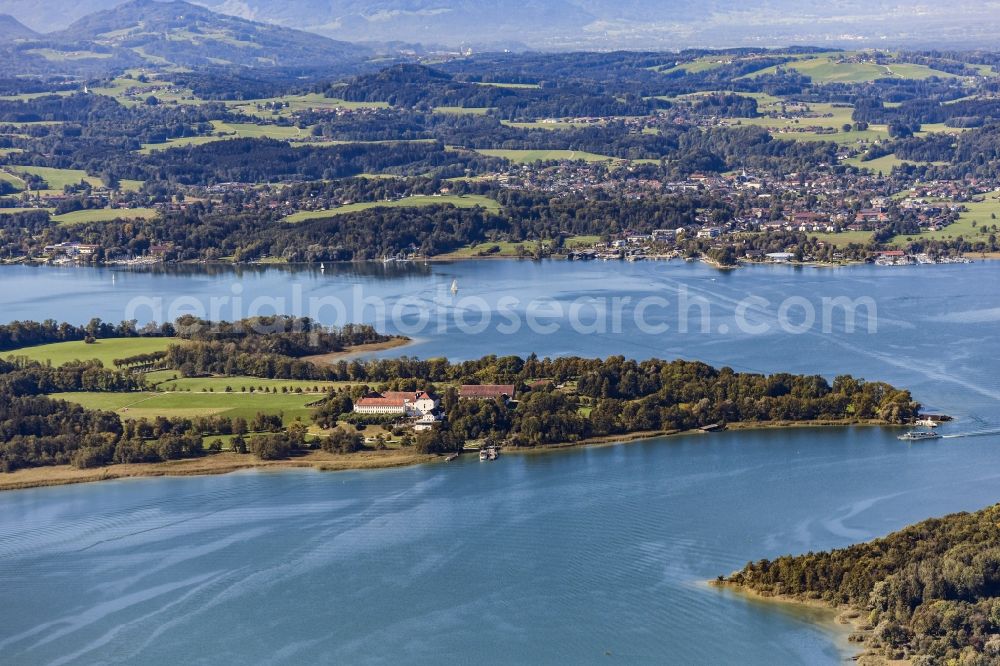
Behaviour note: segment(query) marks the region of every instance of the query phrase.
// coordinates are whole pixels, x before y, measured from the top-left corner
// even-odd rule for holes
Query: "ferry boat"
[[[935,432],[927,431],[911,431],[897,437],[899,440],[906,441],[921,441],[941,438],[943,436]]]

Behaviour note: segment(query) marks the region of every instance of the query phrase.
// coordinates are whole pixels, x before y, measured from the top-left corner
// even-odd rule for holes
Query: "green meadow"
[[[153,419],[158,416],[181,418],[189,418],[198,416],[221,415],[233,418],[242,417],[250,421],[257,413],[274,414],[281,413],[286,426],[298,419],[308,424],[312,410],[308,405],[321,399],[320,394],[292,393],[285,394],[257,393],[143,392],[111,393],[101,392],[52,393],[51,397],[79,404],[87,408],[112,411],[124,418],[142,418]]]
[[[537,242],[522,242],[496,241],[476,244],[457,249],[444,255],[439,255],[437,259],[461,259],[481,256],[502,257],[515,257],[520,256],[520,250],[524,249],[531,253],[536,246]],[[495,252],[489,252],[494,248],[500,248]]]
[[[333,388],[349,386],[350,382],[339,382],[279,379],[269,379],[247,376],[180,377],[177,370],[161,370],[145,374],[147,385],[160,391],[173,392],[204,392],[215,393],[238,392],[249,392],[252,388],[254,392],[273,392],[297,391],[307,393],[323,393]]]
[[[484,115],[490,111],[490,107],[458,107],[440,106],[433,109],[434,113],[452,114]]]
[[[872,240],[872,231],[845,231],[840,233],[814,232],[809,232],[807,235],[811,238],[815,238],[825,243],[839,247],[845,247],[851,244],[866,244]]]
[[[52,220],[62,225],[67,226],[90,222],[100,222],[118,220],[150,219],[158,216],[158,212],[151,208],[135,208],[133,209],[86,209],[53,216]]]
[[[285,222],[296,223],[311,219],[319,219],[376,208],[394,208],[419,207],[437,205],[453,205],[459,208],[469,208],[480,206],[494,212],[499,211],[499,205],[497,201],[481,195],[416,195],[392,201],[362,202],[351,204],[328,210],[306,211],[300,211],[284,218]]]
[[[163,143],[151,144],[144,144],[139,152],[143,154],[149,154],[154,151],[183,146],[195,146],[222,140],[241,138],[269,138],[279,140],[293,140],[311,138],[311,132],[309,128],[303,129],[293,126],[247,123],[232,123],[216,120],[212,122],[214,129],[213,134],[200,136],[173,138]]]
[[[94,187],[99,187],[103,185],[100,178],[88,175],[85,171],[81,170],[34,166],[13,166],[12,169],[16,172],[33,174],[43,178],[49,185],[48,191],[62,194],[65,185],[76,185],[83,181]]]
[[[183,343],[176,338],[158,337],[148,338],[129,338],[99,339],[90,345],[83,341],[74,341],[54,343],[22,348],[2,353],[2,356],[22,356],[32,360],[57,366],[76,360],[100,360],[105,367],[113,368],[113,360],[143,354],[164,351],[168,346]]]
[[[954,239],[960,236],[968,242],[988,241],[990,235],[996,233],[989,229],[995,225],[1000,226],[1000,196],[991,193],[982,201],[963,203],[967,210],[962,212],[956,222],[950,225],[934,231],[927,230],[915,235],[899,235],[893,238],[891,243],[899,245],[914,240],[945,240]],[[982,227],[988,228],[985,233],[981,231]]]
[[[783,68],[794,70],[809,77],[816,83],[859,83],[884,78],[925,79],[932,76],[945,77],[953,77],[953,75],[921,65],[906,63],[893,63],[886,66],[868,62],[859,62],[839,61],[843,57],[848,57],[852,54],[846,53],[839,55],[824,55],[802,58],[782,65]],[[774,73],[778,67],[770,67],[739,77],[747,78]]]
[[[534,150],[480,149],[475,151],[485,155],[503,158],[516,163],[529,163],[541,161],[560,161],[565,160],[570,161],[574,160],[591,162],[602,161],[612,161],[613,157],[583,151],[561,150]]]

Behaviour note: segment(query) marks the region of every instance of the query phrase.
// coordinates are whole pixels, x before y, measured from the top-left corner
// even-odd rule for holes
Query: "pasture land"
[[[62,194],[65,186],[70,185],[76,185],[82,182],[86,182],[93,187],[99,187],[103,185],[100,178],[88,175],[84,170],[68,169],[34,166],[15,166],[10,167],[15,173],[26,173],[35,175],[44,179],[49,186],[48,190],[43,192]]]
[[[308,424],[312,410],[309,405],[321,399],[320,395],[301,393],[276,394],[268,393],[134,392],[118,393],[96,392],[53,393],[50,397],[80,404],[86,408],[113,411],[123,418],[137,419],[142,418],[153,419],[158,416],[178,418],[190,418],[198,416],[221,415],[231,418],[242,417],[250,421],[257,413],[272,414],[281,414],[285,425],[298,420]]]
[[[420,207],[438,205],[453,205],[459,208],[469,208],[480,206],[494,212],[499,211],[499,205],[497,201],[481,195],[416,195],[395,200],[371,202],[359,202],[332,209],[312,211],[300,211],[284,218],[285,222],[295,223],[307,220],[324,218],[376,208],[393,208]]]
[[[529,163],[541,161],[571,161],[575,160],[591,162],[604,161],[613,161],[613,157],[583,151],[561,150],[480,149],[475,151],[485,155],[503,158],[516,163]]]
[[[491,109],[490,107],[464,107],[444,106],[434,107],[433,112],[445,114],[453,114],[484,115],[488,113]]]
[[[808,232],[807,236],[837,247],[845,247],[853,243],[864,245],[871,241],[873,235],[871,231],[844,231],[840,233],[814,232]]]
[[[60,342],[21,348],[0,353],[2,357],[21,356],[54,366],[59,366],[75,360],[100,360],[105,367],[114,368],[113,360],[143,354],[164,351],[171,345],[184,343],[180,339],[169,337],[138,337],[127,338],[99,339],[91,344],[81,341]]]
[[[975,243],[980,241],[988,242],[990,235],[998,234],[991,227],[1000,226],[1000,195],[994,194],[989,194],[981,201],[963,203],[967,210],[960,213],[958,220],[952,224],[934,231],[926,230],[914,235],[897,235],[890,242],[897,245],[916,240],[952,240],[961,236],[964,240]],[[982,227],[986,227],[986,231],[982,232]]]
[[[101,222],[119,220],[151,219],[158,216],[158,212],[151,208],[136,208],[132,209],[86,209],[53,216],[52,220],[65,226],[91,222]]]
[[[869,62],[852,62],[847,60],[851,53],[807,56],[782,65],[783,68],[794,70],[810,78],[817,83],[860,83],[883,78],[924,79],[934,76],[955,78],[952,74],[932,69],[926,66],[908,63],[894,63],[887,65],[881,65]],[[778,67],[769,67],[748,74],[739,78],[750,78],[775,72]]]

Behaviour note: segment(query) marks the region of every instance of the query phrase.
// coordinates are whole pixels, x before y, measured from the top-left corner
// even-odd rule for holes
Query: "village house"
[[[432,413],[437,407],[438,401],[425,392],[382,392],[363,397],[355,401],[353,412],[361,414],[388,415],[397,415],[411,417],[421,417]]]

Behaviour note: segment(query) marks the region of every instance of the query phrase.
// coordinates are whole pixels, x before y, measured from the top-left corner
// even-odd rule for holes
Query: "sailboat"
[[[320,269],[321,272],[325,272],[325,264],[321,262]]]
[[[458,288],[457,279],[453,279],[453,281],[450,289],[452,293],[453,294],[457,294],[458,290]]]

